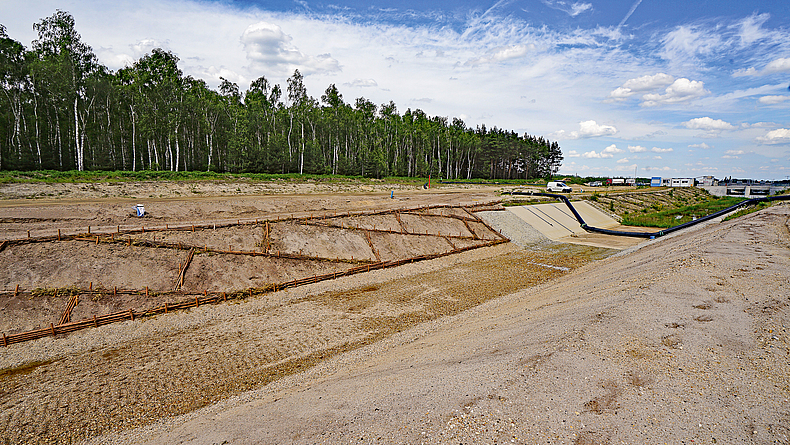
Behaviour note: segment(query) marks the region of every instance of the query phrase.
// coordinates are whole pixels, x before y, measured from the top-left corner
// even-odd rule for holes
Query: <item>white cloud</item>
[[[767,96],[763,96],[758,99],[758,103],[769,105],[773,105],[778,104],[790,100],[790,96],[769,95]]]
[[[761,26],[770,18],[770,14],[765,13],[763,14],[754,14],[741,21],[737,26],[739,30],[738,36],[740,37],[742,46],[747,46],[759,40],[764,39],[767,35],[766,31]]]
[[[759,143],[768,144],[779,144],[790,143],[790,129],[782,128],[770,131],[764,136],[758,137],[756,138]]]
[[[733,155],[742,155],[746,153],[742,150],[728,150],[724,152],[726,153],[724,154]]]
[[[751,67],[747,69],[742,69],[736,70],[733,74],[734,77],[742,77],[751,76],[766,75],[786,72],[790,72],[790,58],[779,58],[767,63],[765,67],[761,70]]]
[[[771,74],[783,72],[790,72],[790,58],[781,58],[773,61],[767,64],[763,71],[764,74]]]
[[[503,47],[498,47],[490,50],[483,56],[467,60],[464,65],[467,66],[473,66],[497,63],[524,57],[531,50],[535,50],[535,45],[531,44],[529,45],[511,45]]]
[[[574,150],[570,150],[566,156],[572,158],[580,157],[581,156],[578,152]]]
[[[579,123],[580,127],[578,131],[572,131],[568,133],[564,130],[560,130],[549,135],[552,139],[583,139],[595,137],[608,136],[613,135],[618,132],[614,126],[604,125],[599,125],[595,120],[589,120],[587,121],[583,121]]]
[[[641,105],[645,107],[649,107],[672,104],[683,102],[709,94],[709,91],[704,89],[704,83],[701,81],[692,81],[686,78],[681,78],[674,81],[673,84],[666,88],[665,94],[645,94],[642,98],[643,101]]]
[[[702,130],[712,132],[717,132],[735,129],[733,125],[720,119],[715,120],[709,117],[702,117],[700,118],[696,118],[682,123],[686,128]]]
[[[674,148],[664,148],[654,147],[650,150],[653,152],[658,153],[667,153],[675,151],[672,149]]]
[[[655,157],[654,155],[652,159],[657,160],[662,160],[662,157],[657,155]]]
[[[694,144],[687,146],[690,148],[697,148],[708,149],[713,148],[713,147],[705,143],[701,143],[699,144]]]
[[[633,146],[629,145],[628,148],[628,150],[632,153],[639,153],[648,151],[646,147],[640,146]]]
[[[578,2],[570,3],[563,0],[541,0],[548,7],[562,11],[573,17],[575,17],[580,14],[593,8],[593,5],[589,3]]]
[[[659,73],[654,75],[647,75],[636,78],[630,79],[621,86],[611,92],[607,101],[622,101],[635,94],[641,92],[650,91],[658,88],[665,87],[672,84],[675,80],[673,76],[663,73]]]
[[[319,72],[335,72],[340,70],[339,63],[328,54],[324,54],[316,56],[310,56],[303,53],[291,43],[293,38],[287,34],[276,24],[265,22],[259,22],[247,27],[241,36],[241,40],[248,60],[254,68],[276,73],[278,75],[289,75],[296,69],[300,69],[303,75],[307,75]]]
[[[595,120],[589,120],[587,121],[580,122],[580,128],[578,132],[572,132],[572,135],[577,133],[577,138],[586,138],[613,135],[618,132],[614,126],[604,125],[599,125]]]
[[[625,151],[617,148],[615,144],[613,144],[604,149],[601,153],[613,154],[617,154],[622,153]]]
[[[582,157],[590,159],[599,159],[603,157],[600,153],[594,151],[590,151],[582,154]]]
[[[362,79],[356,78],[352,82],[344,83],[344,86],[355,87],[374,87],[378,86],[377,82],[373,79]]]
[[[754,76],[759,74],[759,72],[753,67],[751,67],[747,69],[739,69],[733,72],[733,77],[741,77]]]
[[[628,158],[624,158],[617,161],[616,162],[616,163],[621,164],[625,164],[630,162]]]
[[[679,26],[674,30],[670,32],[662,39],[663,49],[660,54],[663,58],[673,62],[686,63],[693,62],[698,56],[710,54],[720,50],[722,46],[722,36],[717,30],[709,29],[704,29],[698,26],[687,26]]]

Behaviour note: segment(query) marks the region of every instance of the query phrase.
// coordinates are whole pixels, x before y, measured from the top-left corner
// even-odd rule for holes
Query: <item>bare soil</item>
[[[723,224],[718,223],[643,244],[614,257],[611,249],[540,241],[522,248],[508,242],[438,258],[238,300],[7,346],[0,355],[0,435],[6,443],[294,443],[504,443],[649,443],[653,442],[788,443],[790,372],[787,328],[790,304],[788,206],[782,205]],[[101,198],[108,188],[79,189],[79,197],[60,202],[1,200],[0,240],[52,235],[57,232],[111,232],[146,224],[150,231],[126,235],[137,240],[203,246],[207,252],[196,254],[185,274],[185,291],[242,289],[375,261],[446,252],[495,241],[499,236],[460,207],[360,216],[334,216],[351,211],[409,209],[432,204],[469,205],[498,200],[496,188],[396,191],[394,200],[386,187],[363,194],[314,188],[285,196],[272,186],[268,195],[202,196],[209,193],[238,193],[232,184],[216,184],[198,197],[174,198],[166,185],[156,185],[161,198],[144,200],[152,218],[131,218],[131,203]],[[151,288],[148,300],[138,297],[85,299],[76,306],[72,317],[154,304],[174,285],[187,250],[85,240],[10,245],[0,252],[0,288],[5,288],[0,330],[21,330],[59,318],[74,286]],[[217,253],[210,250],[282,251],[306,256],[299,259]],[[19,283],[23,289],[61,289],[59,297],[43,291],[25,298],[8,297]],[[171,228],[234,221],[247,224],[190,231]],[[143,195],[127,183],[122,194]],[[36,187],[25,196],[42,196]]]

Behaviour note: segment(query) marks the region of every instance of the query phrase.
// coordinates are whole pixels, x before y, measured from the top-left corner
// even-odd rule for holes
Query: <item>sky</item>
[[[0,20],[11,37],[29,48],[36,37],[32,25],[60,9],[71,13],[84,42],[91,46],[102,64],[116,71],[157,47],[174,52],[184,73],[202,79],[215,88],[222,77],[238,84],[243,91],[260,75],[284,87],[296,68],[304,75],[309,95],[318,98],[334,83],[348,104],[363,96],[377,104],[395,102],[400,113],[418,108],[430,115],[462,119],[471,129],[483,124],[558,141],[565,156],[560,174],[611,177],[697,177],[705,175],[773,180],[790,178],[790,8],[782,1],[629,0],[625,1],[508,0],[488,1],[278,0],[38,0],[34,1],[0,0]]]

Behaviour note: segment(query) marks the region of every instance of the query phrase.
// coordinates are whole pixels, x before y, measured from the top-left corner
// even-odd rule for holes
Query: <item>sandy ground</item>
[[[15,345],[0,350],[0,435],[6,443],[266,443],[790,443],[790,352],[787,335],[790,267],[789,206],[780,205],[735,221],[716,223],[643,244],[613,257],[608,249],[552,243],[526,229],[510,228],[515,241],[437,259],[306,286],[232,304],[222,304]],[[471,203],[496,199],[495,188],[404,192],[396,204],[385,190],[350,196],[331,194],[272,196],[205,197],[145,202],[147,207],[168,211],[159,223],[241,218],[267,218],[276,214],[344,211],[437,203]],[[88,199],[61,202],[3,200],[5,234],[24,235],[30,223],[43,233],[76,214],[82,222],[111,227],[128,218],[127,205]],[[509,222],[491,221],[498,231]]]
[[[468,311],[413,328],[384,341],[335,358],[311,370],[201,411],[106,441],[153,443],[572,443],[576,444],[663,443],[788,443],[790,435],[790,351],[787,333],[790,297],[790,237],[787,230],[790,207],[782,205],[724,224],[715,224],[649,243],[640,249],[582,267],[560,279],[490,301]]]

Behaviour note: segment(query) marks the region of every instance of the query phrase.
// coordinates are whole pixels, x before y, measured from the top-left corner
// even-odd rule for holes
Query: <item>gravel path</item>
[[[779,205],[734,221],[708,224],[696,230],[644,244],[640,249],[581,267],[561,278],[495,299],[455,315],[423,323],[365,347],[336,356],[311,369],[191,414],[117,436],[107,436],[93,443],[203,444],[208,443],[561,443],[573,444],[714,443],[743,444],[789,443],[790,439],[790,258],[790,206]]]

